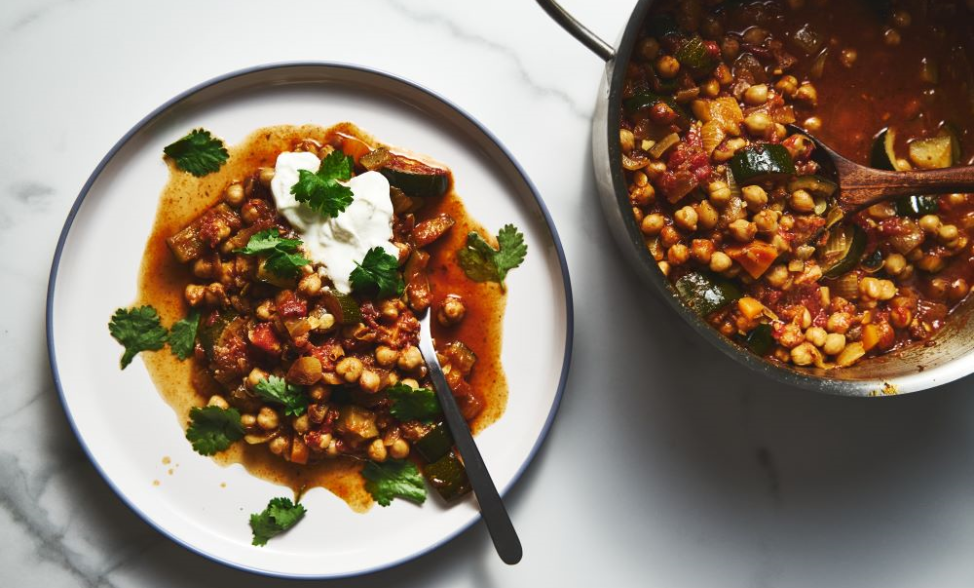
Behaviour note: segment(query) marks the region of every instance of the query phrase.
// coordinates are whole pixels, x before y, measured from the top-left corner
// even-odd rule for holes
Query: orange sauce
[[[259,167],[273,167],[278,153],[291,150],[301,139],[312,139],[327,145],[339,133],[356,138],[374,147],[382,145],[348,122],[330,128],[286,125],[256,130],[239,145],[229,148],[230,159],[219,171],[199,179],[170,165],[170,179],[161,194],[154,224],[145,248],[140,271],[137,304],[156,307],[166,326],[186,316],[188,310],[182,294],[186,286],[193,281],[190,268],[176,261],[165,241],[221,199],[227,186],[250,177]],[[454,218],[457,225],[427,249],[431,254],[429,272],[435,310],[446,294],[462,295],[467,311],[465,319],[458,325],[447,329],[434,322],[434,338],[439,346],[459,339],[476,353],[478,360],[468,382],[483,402],[483,409],[470,425],[478,433],[500,418],[507,403],[507,385],[501,361],[502,321],[507,297],[497,284],[478,284],[468,279],[455,261],[455,252],[463,247],[468,233],[475,230],[490,235],[467,213],[459,196],[451,190],[442,198],[428,203],[416,214],[418,222],[444,211]],[[241,441],[213,459],[224,466],[237,463],[259,478],[290,487],[298,495],[313,487],[323,487],[345,501],[356,512],[368,511],[373,501],[359,473],[363,462],[346,457],[302,465],[290,463],[270,453],[265,445],[249,445]],[[173,409],[178,422],[185,428],[191,408],[205,404],[208,396],[224,391],[194,359],[180,361],[169,352],[142,353],[146,367],[159,393]]]

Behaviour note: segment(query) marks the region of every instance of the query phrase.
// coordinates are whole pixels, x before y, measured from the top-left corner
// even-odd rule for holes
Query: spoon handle
[[[464,464],[468,478],[478,501],[482,515],[497,552],[502,560],[509,565],[517,564],[522,559],[522,547],[517,534],[495,485],[489,473],[468,426],[460,411],[438,361],[433,343],[430,325],[432,312],[428,311],[421,319],[422,330],[419,347],[429,370],[429,375],[442,409],[445,419]]]
[[[847,210],[858,210],[880,202],[903,196],[960,193],[974,193],[974,166],[956,167],[938,170],[893,172],[876,170],[860,166],[850,167],[842,173],[840,199],[842,207]]]

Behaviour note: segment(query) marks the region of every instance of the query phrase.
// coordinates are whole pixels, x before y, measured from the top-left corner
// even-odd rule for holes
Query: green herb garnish
[[[130,309],[117,309],[110,321],[109,328],[111,336],[126,348],[121,360],[121,369],[126,368],[140,351],[153,351],[161,349],[167,340],[168,334],[165,328],[161,326],[160,318],[156,310],[150,306],[143,306]]]
[[[306,513],[305,507],[299,503],[293,503],[289,498],[272,498],[263,512],[250,515],[250,526],[252,530],[253,538],[252,545],[261,546],[265,545],[269,539],[286,531],[293,527],[303,518]]]
[[[353,199],[353,194],[350,188],[339,183],[350,179],[354,160],[340,151],[335,150],[323,159],[317,172],[313,172],[306,170],[299,170],[299,181],[291,187],[290,193],[294,195],[296,200],[307,204],[311,208],[327,218],[335,217],[346,209]]]
[[[190,312],[189,316],[173,324],[168,337],[168,341],[171,352],[181,360],[185,360],[192,354],[195,343],[196,335],[200,319],[200,312],[194,309]]]
[[[350,280],[353,287],[356,291],[376,291],[380,298],[392,297],[401,295],[405,286],[398,269],[398,259],[387,253],[380,247],[374,247],[368,251],[361,264],[356,262],[357,267],[350,273]]]
[[[381,463],[368,462],[361,472],[366,481],[365,488],[381,506],[388,506],[394,498],[403,498],[422,504],[426,498],[426,490],[423,478],[415,464],[407,460],[399,461],[392,460]]]
[[[428,421],[439,414],[441,409],[434,390],[426,388],[412,388],[405,384],[399,383],[385,389],[386,394],[393,402],[390,410],[391,414],[401,421],[419,420]]]
[[[264,400],[285,406],[285,416],[299,416],[305,412],[309,403],[302,387],[288,383],[282,378],[275,376],[270,376],[266,379],[261,381],[254,387],[254,391]]]
[[[469,278],[477,282],[493,281],[502,285],[509,271],[517,267],[524,261],[527,251],[527,246],[524,242],[524,237],[513,224],[507,224],[498,232],[497,239],[500,249],[494,249],[478,232],[470,232],[467,237],[466,247],[458,251],[457,256],[461,267]]]
[[[223,163],[228,160],[229,154],[221,140],[213,137],[208,131],[201,128],[192,131],[182,138],[164,148],[165,155],[173,159],[176,167],[197,177],[201,177],[219,170]]]
[[[185,436],[192,444],[194,450],[203,455],[211,455],[229,448],[232,443],[242,438],[245,433],[241,421],[239,412],[233,408],[225,409],[215,406],[209,406],[202,408],[193,408],[190,412],[190,425]]]
[[[242,248],[235,249],[234,252],[246,255],[266,255],[264,267],[269,271],[284,278],[294,278],[299,275],[302,267],[309,264],[310,260],[297,253],[298,247],[303,243],[298,239],[282,238],[274,228],[261,231],[251,236],[246,246]]]

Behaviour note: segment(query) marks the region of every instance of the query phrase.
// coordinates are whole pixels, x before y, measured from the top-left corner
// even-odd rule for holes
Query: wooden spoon
[[[974,193],[974,166],[963,166],[944,169],[919,171],[883,171],[857,164],[842,156],[798,126],[788,125],[789,131],[807,136],[815,145],[819,156],[815,158],[821,163],[824,155],[830,160],[834,173],[833,179],[837,182],[839,187],[833,206],[841,211],[846,216],[878,203],[913,195],[930,195],[960,193]]]

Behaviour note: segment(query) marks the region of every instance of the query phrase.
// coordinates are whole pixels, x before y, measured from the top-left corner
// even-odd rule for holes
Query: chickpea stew
[[[298,494],[314,486],[326,487],[359,512],[399,497],[423,503],[426,483],[451,502],[470,489],[427,375],[427,368],[418,347],[420,314],[431,312],[438,358],[463,414],[474,431],[483,430],[502,415],[508,392],[500,359],[501,326],[505,303],[504,274],[522,261],[526,252],[521,234],[510,224],[494,240],[468,215],[454,190],[450,169],[424,157],[383,144],[348,122],[329,128],[284,126],[261,129],[229,151],[205,131],[195,131],[180,141],[195,141],[194,158],[184,159],[178,147],[166,153],[173,167],[143,259],[138,305],[117,311],[109,328],[126,349],[123,366],[139,351],[157,351],[168,345],[173,353],[141,354],[157,386],[182,419],[188,419],[187,436],[196,451],[225,463],[241,463],[254,474],[291,487]],[[251,522],[272,520],[282,500]],[[271,536],[263,523],[261,540]]]
[[[931,169],[974,164],[974,7],[964,2],[915,0],[832,2],[825,0],[751,1],[666,0],[653,4],[626,72],[620,128],[622,155],[633,213],[648,249],[683,301],[724,335],[772,362],[825,369],[839,368],[930,339],[969,292],[974,275],[971,241],[974,224],[974,199],[968,193],[937,197],[918,195],[869,208],[848,218],[836,218],[830,206],[838,187],[817,159],[814,144],[803,134],[790,132],[785,125],[797,124],[853,161],[888,170]]]

